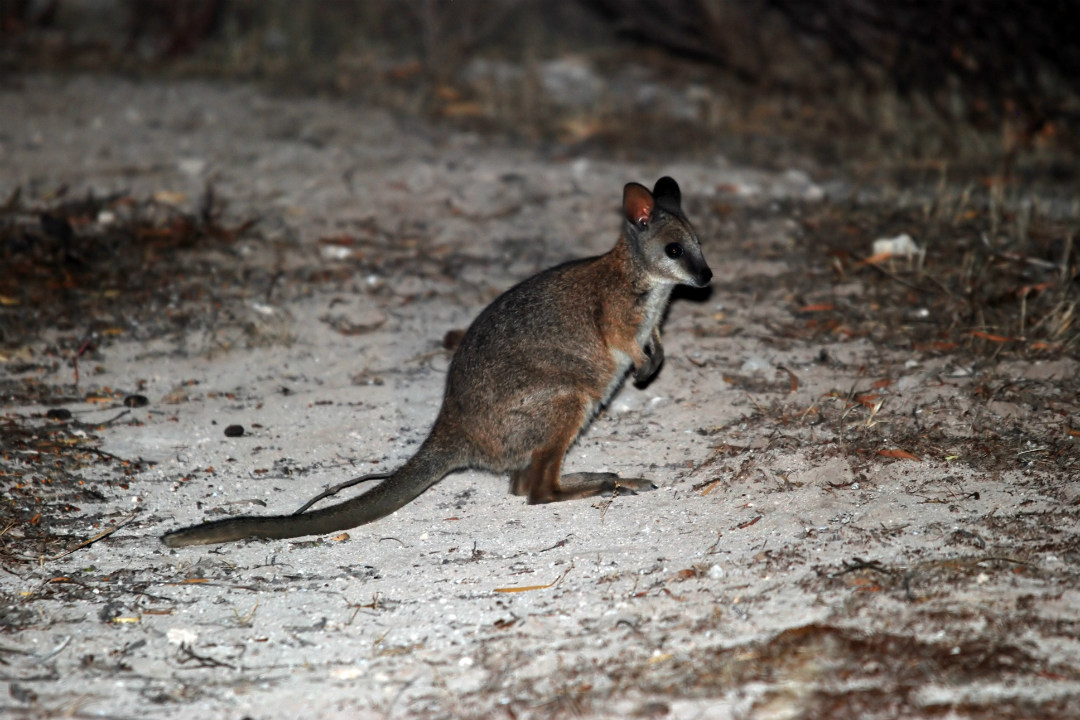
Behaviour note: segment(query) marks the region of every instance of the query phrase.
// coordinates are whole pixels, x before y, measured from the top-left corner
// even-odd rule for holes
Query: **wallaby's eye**
[[[684,250],[681,244],[675,243],[670,243],[665,248],[665,252],[668,257],[672,259],[679,259],[683,254]]]
[[[647,228],[648,224],[648,218],[643,217],[643,218],[638,219],[637,223],[637,227],[643,230]]]

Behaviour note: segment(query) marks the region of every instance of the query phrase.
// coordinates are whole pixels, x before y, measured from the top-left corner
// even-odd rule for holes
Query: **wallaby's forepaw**
[[[655,331],[650,341],[643,349],[646,361],[635,369],[634,378],[635,385],[645,385],[658,371],[664,360],[664,350],[659,338],[659,334]]]

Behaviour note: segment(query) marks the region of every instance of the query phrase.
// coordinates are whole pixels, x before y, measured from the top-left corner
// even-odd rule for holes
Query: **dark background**
[[[945,166],[956,181],[1033,183],[1060,188],[1075,183],[1080,89],[1080,4],[1073,2],[876,2],[869,0],[524,0],[313,2],[245,0],[3,0],[0,4],[0,65],[8,82],[26,71],[110,71],[148,78],[177,75],[251,79],[283,92],[331,94],[391,108],[405,117],[424,117],[565,147],[570,152],[675,154],[717,150],[737,161],[768,165],[800,164],[820,174],[840,169],[863,181],[937,179]],[[546,67],[553,58],[573,58],[569,80]],[[661,83],[675,94],[658,99],[634,82]]]

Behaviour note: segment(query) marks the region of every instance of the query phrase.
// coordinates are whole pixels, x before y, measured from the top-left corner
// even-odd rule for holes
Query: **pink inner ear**
[[[653,197],[645,187],[632,182],[625,187],[623,205],[626,218],[637,226],[650,218],[654,205]]]

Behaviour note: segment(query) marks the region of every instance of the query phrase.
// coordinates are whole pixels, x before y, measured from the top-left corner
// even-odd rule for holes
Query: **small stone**
[[[198,642],[199,638],[198,634],[193,630],[186,628],[170,628],[166,634],[166,638],[169,643],[176,645],[193,645]]]
[[[123,405],[130,408],[138,408],[147,406],[149,402],[148,398],[139,394],[133,394],[124,398]]]
[[[745,360],[740,368],[740,372],[749,374],[755,372],[768,370],[772,368],[772,364],[768,359],[758,356],[751,356]]]
[[[46,412],[46,417],[53,420],[62,421],[70,420],[72,417],[71,411],[65,408],[52,408]]]
[[[911,258],[919,253],[919,248],[911,236],[905,233],[892,238],[880,238],[873,241],[872,250],[873,256],[897,256]]]
[[[226,427],[224,431],[225,436],[230,437],[240,437],[244,435],[245,431],[244,427],[238,424],[234,424]]]

